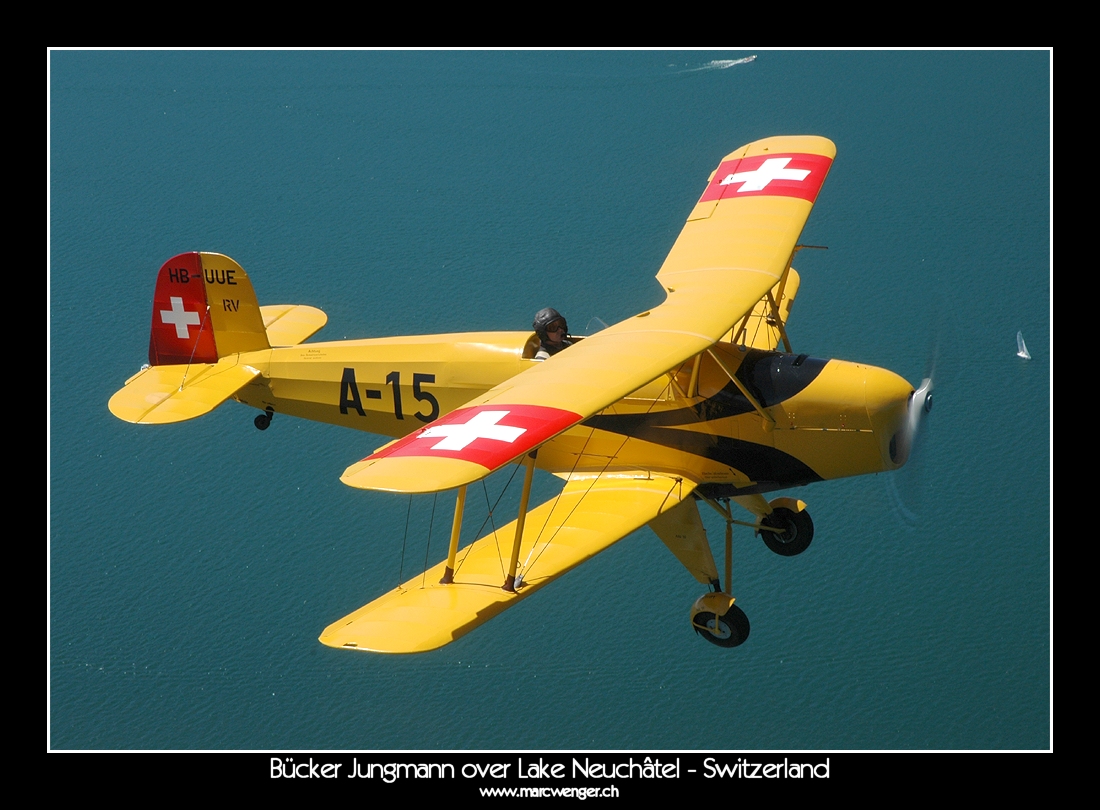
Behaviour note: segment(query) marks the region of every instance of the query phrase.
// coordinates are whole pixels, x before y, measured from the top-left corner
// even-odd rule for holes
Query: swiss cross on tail
[[[182,297],[170,296],[171,310],[160,310],[161,323],[175,326],[177,338],[186,340],[190,335],[189,326],[201,326],[201,319],[197,311],[186,310]]]
[[[759,155],[726,161],[720,165],[701,198],[701,202],[752,196],[779,196],[794,197],[814,202],[832,162],[830,158],[820,155],[800,153],[782,153]]]
[[[580,420],[582,415],[556,408],[528,405],[487,405],[457,410],[372,455],[368,459],[409,456],[454,458],[473,462],[492,470],[536,447]]]
[[[179,255],[168,260],[160,270],[154,295],[149,357],[151,365],[217,362],[218,356],[213,330],[210,323],[200,253],[192,252]]]

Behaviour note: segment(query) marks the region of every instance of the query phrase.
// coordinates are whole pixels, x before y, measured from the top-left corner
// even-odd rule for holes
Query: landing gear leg
[[[750,627],[746,614],[734,604],[735,598],[720,589],[720,583],[714,581],[715,591],[704,595],[695,602],[691,610],[691,623],[697,634],[709,642],[721,647],[730,648],[738,646],[748,638]],[[726,587],[732,589],[732,529],[733,521],[728,498],[721,506],[710,500],[705,501],[722,514],[726,521],[725,544],[725,577]]]

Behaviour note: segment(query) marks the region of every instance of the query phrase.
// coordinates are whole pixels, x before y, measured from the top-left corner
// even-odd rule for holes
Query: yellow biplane
[[[791,264],[801,232],[835,155],[834,143],[816,136],[767,138],[740,148],[721,160],[657,276],[667,296],[661,305],[604,329],[542,362],[535,359],[540,340],[529,332],[488,332],[303,343],[326,323],[324,312],[309,306],[259,306],[247,273],[232,259],[216,253],[188,252],[168,260],[158,272],[147,365],[110,399],[109,408],[120,419],[145,425],[178,422],[206,414],[229,398],[257,408],[256,428],[266,429],[275,414],[303,417],[395,438],[347,469],[340,480],[352,487],[396,493],[457,492],[447,560],[326,627],[319,640],[333,647],[396,653],[427,651],[451,642],[644,525],[649,525],[696,579],[711,589],[692,606],[689,621],[702,638],[721,646],[736,647],[749,635],[749,622],[730,594],[731,525],[750,525],[772,551],[788,557],[806,550],[814,526],[802,500],[764,494],[817,481],[897,469],[907,461],[920,416],[932,406],[929,380],[917,389],[887,369],[793,353],[785,326],[800,280]],[[521,464],[525,477],[516,521],[463,546],[460,542],[467,487],[508,464]],[[721,579],[699,512],[700,502],[716,509],[726,521],[725,568]],[[561,493],[538,507],[528,505],[536,466],[565,480]],[[735,520],[730,501],[748,510],[751,521]]]

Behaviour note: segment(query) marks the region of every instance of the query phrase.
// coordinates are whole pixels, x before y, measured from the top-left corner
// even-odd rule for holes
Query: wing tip
[[[740,158],[764,154],[771,152],[800,152],[820,155],[831,160],[835,158],[836,152],[836,146],[831,140],[825,137],[816,135],[784,135],[770,137],[754,141],[727,155],[726,159]]]

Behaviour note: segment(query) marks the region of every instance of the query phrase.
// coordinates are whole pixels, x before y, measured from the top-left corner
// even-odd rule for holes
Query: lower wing
[[[519,558],[524,564],[514,593],[502,588],[516,529],[515,521],[459,550],[452,583],[441,584],[448,564],[443,562],[327,627],[319,638],[327,646],[377,652],[406,653],[434,650],[455,640],[690,497],[696,485],[692,482],[640,473],[570,480],[559,496],[527,512]]]

